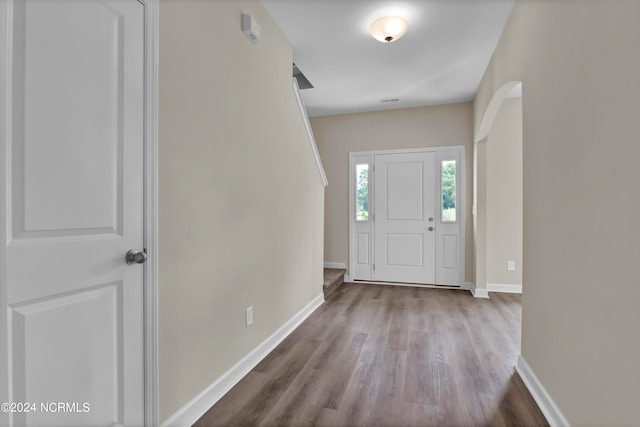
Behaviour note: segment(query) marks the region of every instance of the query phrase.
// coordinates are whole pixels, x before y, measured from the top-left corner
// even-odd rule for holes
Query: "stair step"
[[[346,272],[346,269],[340,269],[324,268],[324,278],[323,289],[325,300],[341,285],[344,283],[344,276]]]

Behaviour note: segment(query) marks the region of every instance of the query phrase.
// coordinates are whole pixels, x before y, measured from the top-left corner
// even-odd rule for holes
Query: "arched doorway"
[[[488,292],[522,292],[522,224],[523,218],[522,201],[522,86],[520,81],[512,81],[501,86],[491,99],[484,114],[474,146],[474,233],[475,273],[473,293],[476,297],[488,297]]]

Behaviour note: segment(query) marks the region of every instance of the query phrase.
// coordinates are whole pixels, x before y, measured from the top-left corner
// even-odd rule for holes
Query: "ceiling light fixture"
[[[395,41],[404,35],[408,28],[409,24],[407,20],[398,16],[386,16],[378,19],[373,22],[370,27],[369,30],[372,36],[379,41],[389,43]]]

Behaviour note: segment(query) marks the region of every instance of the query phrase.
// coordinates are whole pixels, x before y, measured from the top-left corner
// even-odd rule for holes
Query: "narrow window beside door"
[[[441,162],[441,183],[442,203],[441,222],[456,222],[456,177],[457,173],[455,160],[446,160]]]
[[[369,165],[367,164],[358,164],[356,167],[356,221],[368,221],[369,217]]]

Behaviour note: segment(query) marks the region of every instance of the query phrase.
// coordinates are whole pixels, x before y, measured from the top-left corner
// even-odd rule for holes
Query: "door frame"
[[[158,80],[159,0],[136,0],[145,6],[145,126],[144,161],[144,243],[148,256],[147,261],[144,265],[144,301],[143,305],[144,357],[144,421],[146,427],[153,427],[158,425],[158,271]]]
[[[144,134],[144,202],[144,246],[149,254],[144,267],[144,300],[143,305],[144,359],[143,363],[144,385],[144,414],[145,426],[152,427],[158,424],[158,415],[157,310],[158,244],[157,239],[158,211],[157,196],[158,192],[157,177],[157,136],[158,120],[157,116],[158,84],[158,58],[159,0],[137,0],[144,8],[144,46],[145,52],[144,63],[145,89]],[[0,200],[5,200],[11,181],[11,171],[7,160],[11,158],[11,142],[12,88],[12,59],[13,5],[15,0],[0,1],[0,40],[4,40],[0,45],[0,117],[7,120],[0,120],[0,157],[6,160],[0,162]],[[6,244],[9,230],[3,225],[0,228],[0,271],[6,271]],[[0,384],[8,384],[8,365],[5,343],[2,342],[0,354]],[[6,300],[7,283],[4,275],[0,273],[0,301]],[[4,224],[10,216],[9,208],[5,205],[0,211],[0,224]],[[7,330],[7,313],[2,309],[0,313],[0,330]],[[3,387],[0,391],[0,401],[8,402],[8,390]]]
[[[349,152],[348,201],[349,205],[348,222],[349,260],[347,281],[355,281],[356,255],[355,204],[355,170],[357,158],[369,157],[370,177],[368,185],[369,199],[369,212],[372,217],[370,233],[372,237],[369,241],[369,256],[372,261],[375,256],[373,245],[375,237],[375,228],[372,221],[376,213],[373,211],[374,201],[375,183],[374,156],[379,155],[433,152],[437,154],[447,151],[456,151],[459,156],[459,164],[457,178],[458,203],[460,208],[457,212],[459,216],[459,228],[460,252],[458,257],[460,267],[458,283],[461,288],[465,288],[466,262],[466,204],[466,149],[464,145],[457,145],[453,146],[442,146],[407,149],[374,150],[370,151]],[[436,184],[441,185],[441,177],[436,175]],[[366,282],[371,282],[382,284],[387,282],[377,282],[373,280],[362,280]],[[437,205],[437,209],[440,209],[441,200]],[[431,286],[429,285],[412,285],[410,286]]]

